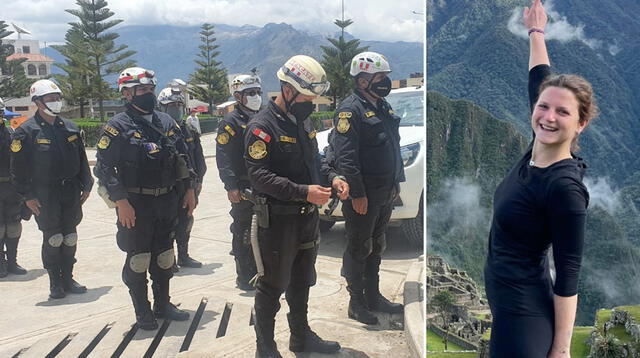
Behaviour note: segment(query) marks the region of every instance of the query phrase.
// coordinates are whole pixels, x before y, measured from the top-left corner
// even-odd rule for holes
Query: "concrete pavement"
[[[179,357],[249,357],[254,355],[255,341],[251,318],[253,294],[236,289],[234,260],[228,253],[231,248],[229,204],[216,171],[214,135],[206,135],[203,140],[208,170],[199,206],[196,210],[190,250],[193,257],[205,263],[201,269],[182,269],[171,281],[172,301],[192,313],[192,320],[185,322],[160,322],[160,330],[151,332],[138,331],[132,326],[134,315],[127,289],[121,280],[121,270],[125,254],[117,248],[115,241],[115,211],[107,208],[94,191],[84,206],[84,218],[78,229],[79,237],[75,278],[89,288],[88,293],[81,295],[70,295],[60,300],[48,300],[48,278],[42,267],[40,252],[42,239],[33,219],[25,223],[19,250],[19,263],[30,271],[26,276],[11,275],[0,280],[1,303],[0,326],[0,357],[29,357],[175,357],[181,349],[186,349]],[[346,317],[348,298],[344,281],[339,274],[344,241],[344,225],[338,224],[324,236],[317,262],[318,283],[311,291],[309,315],[311,326],[324,338],[340,341],[344,348],[337,357],[407,357],[411,354],[406,343],[402,315],[380,315],[381,325],[368,327]],[[399,231],[392,230],[388,237],[389,247],[383,259],[381,292],[394,301],[401,302],[405,275],[422,252],[406,247]],[[288,333],[285,315],[288,309],[284,297],[276,328],[279,349],[287,357],[294,357],[287,349]],[[96,156],[89,150],[90,159]]]

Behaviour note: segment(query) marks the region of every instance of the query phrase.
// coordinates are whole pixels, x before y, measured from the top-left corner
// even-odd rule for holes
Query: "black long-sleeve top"
[[[575,157],[559,161],[545,168],[530,166],[532,144],[496,189],[494,197],[494,211],[489,240],[488,255],[485,268],[485,281],[487,296],[492,308],[522,315],[547,315],[553,312],[553,294],[567,297],[577,294],[578,278],[580,270],[589,193],[582,181],[586,167],[581,158]],[[543,65],[532,68],[529,77],[529,93],[532,109],[538,97],[540,84],[549,73],[549,66]],[[555,284],[550,277],[547,252],[552,245],[556,274]]]
[[[225,190],[242,189],[243,186],[247,186],[249,182],[245,162],[243,157],[244,153],[244,131],[252,115],[242,110],[238,105],[232,112],[226,115],[219,125],[216,142],[216,164],[217,164],[220,178],[224,184]]]
[[[59,182],[64,179],[78,179],[83,193],[91,190],[93,182],[83,142],[78,127],[74,122],[57,116],[52,124],[47,123],[37,112],[33,117],[21,124],[12,135],[11,152],[11,167],[12,181],[18,192],[28,200],[36,198],[35,187],[45,188],[55,182]]]

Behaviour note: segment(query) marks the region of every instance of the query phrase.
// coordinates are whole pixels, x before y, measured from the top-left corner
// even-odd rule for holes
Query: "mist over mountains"
[[[216,58],[226,67],[229,74],[246,73],[253,68],[257,68],[267,91],[277,90],[279,86],[275,74],[278,68],[290,57],[297,54],[305,54],[321,60],[323,53],[319,45],[329,45],[325,35],[315,34],[295,29],[292,25],[271,23],[261,27],[247,25],[243,26],[215,25],[215,35],[220,55]],[[159,86],[163,86],[173,78],[188,79],[189,74],[193,72],[200,42],[199,26],[183,27],[165,25],[153,26],[124,26],[115,30],[120,34],[119,43],[127,44],[129,48],[138,52],[132,57],[140,66],[153,69],[159,78]],[[423,71],[423,44],[415,42],[362,41],[362,44],[370,46],[370,50],[383,53],[389,58],[393,71],[391,77],[395,79],[407,78],[411,73]],[[55,50],[47,48],[47,54],[59,63],[64,60]],[[54,66],[54,73],[61,71]]]

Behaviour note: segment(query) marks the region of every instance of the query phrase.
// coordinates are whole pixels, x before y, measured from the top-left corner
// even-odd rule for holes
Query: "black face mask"
[[[156,98],[154,94],[150,92],[142,95],[136,95],[132,98],[131,103],[138,107],[142,111],[147,114],[152,113],[155,107],[156,103]]]
[[[377,82],[373,83],[370,82],[368,90],[372,92],[381,97],[385,97],[390,93],[392,85],[390,78],[386,77],[385,78]]]
[[[292,104],[289,111],[291,114],[295,116],[296,120],[303,121],[312,113],[314,108],[313,103],[309,101],[303,102],[297,102]]]

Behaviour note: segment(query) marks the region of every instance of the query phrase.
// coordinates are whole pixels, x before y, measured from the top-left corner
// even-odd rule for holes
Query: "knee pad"
[[[372,239],[368,239],[363,242],[361,246],[357,248],[356,249],[354,253],[357,259],[363,260],[365,259],[372,253],[373,249],[373,244]]]
[[[186,232],[190,232],[192,230],[194,222],[194,218],[195,217],[191,216],[187,218],[186,228]]]
[[[157,255],[157,263],[159,268],[166,270],[172,267],[174,263],[175,256],[173,247]]]
[[[16,239],[20,238],[22,231],[22,227],[21,222],[17,221],[17,222],[6,223],[6,238],[12,239]],[[3,236],[1,235],[0,235],[1,238]]]
[[[48,245],[52,247],[56,247],[56,248],[61,246],[64,239],[63,235],[60,233],[56,234],[55,234],[49,237],[47,240]]]
[[[76,246],[78,238],[78,237],[77,233],[71,233],[66,235],[65,234],[63,241],[64,245],[69,246]]]
[[[386,236],[387,235],[383,234],[378,237],[375,240],[374,250],[372,250],[372,253],[377,255],[381,255],[386,249]]]
[[[149,268],[150,263],[151,259],[151,252],[144,252],[131,256],[129,259],[129,268],[135,273],[145,273]]]

